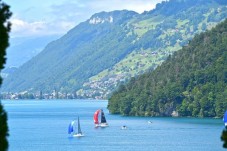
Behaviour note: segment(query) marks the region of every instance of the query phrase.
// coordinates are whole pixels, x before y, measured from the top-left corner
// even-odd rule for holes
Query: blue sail
[[[73,126],[75,121],[72,121],[69,125],[68,130],[68,134],[70,134],[74,131]]]
[[[224,115],[223,120],[226,126],[227,124],[227,110]]]

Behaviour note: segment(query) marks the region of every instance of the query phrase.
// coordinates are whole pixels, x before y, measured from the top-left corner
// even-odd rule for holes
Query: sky
[[[62,35],[77,25],[81,22],[85,21],[90,18],[94,14],[103,11],[124,10],[122,9],[132,10],[140,13],[154,9],[156,4],[164,0],[2,0],[6,3],[12,8],[10,8],[13,13],[13,15],[10,20],[12,24],[11,38],[18,37],[29,37],[55,35]]]

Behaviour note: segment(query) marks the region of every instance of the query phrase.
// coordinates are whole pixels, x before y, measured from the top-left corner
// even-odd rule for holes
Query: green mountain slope
[[[140,14],[130,11],[116,11],[107,13],[103,12],[94,15],[88,20],[80,24],[71,30],[64,36],[48,45],[40,54],[25,64],[11,75],[5,79],[2,87],[2,91],[9,91],[16,92],[28,90],[35,92],[41,90],[44,92],[50,92],[54,89],[63,92],[73,92],[77,91],[77,95],[86,97],[107,98],[110,93],[121,83],[123,83],[129,79],[143,73],[154,69],[162,63],[169,55],[178,50],[197,34],[213,27],[218,23],[227,17],[227,5],[225,1],[221,0],[171,0],[157,5],[156,9]]]
[[[88,82],[84,83],[83,88],[79,92],[80,95],[84,95],[89,97],[93,97],[99,95],[103,98],[107,98],[110,93],[114,90],[119,83],[123,83],[131,77],[134,77],[149,70],[153,70],[165,60],[169,55],[178,50],[183,46],[188,43],[188,40],[192,39],[195,35],[213,27],[219,22],[226,18],[227,18],[227,5],[226,1],[216,1],[210,0],[206,1],[202,0],[183,1],[175,0],[167,2],[163,2],[157,5],[156,9],[149,12],[145,12],[129,21],[127,25],[130,30],[129,34],[136,34],[136,39],[134,42],[135,48],[129,55],[112,67],[101,72],[97,75],[90,78]]]
[[[54,89],[73,92],[71,91],[78,89],[86,79],[113,65],[126,56],[131,50],[129,46],[133,39],[133,35],[125,36],[127,29],[120,27],[137,13],[130,11],[116,11],[108,13],[103,12],[92,16],[90,20],[82,23],[70,31],[60,39],[50,43],[39,55],[25,64],[11,76],[4,80],[3,90],[10,91],[37,90],[50,91]]]
[[[118,91],[114,92],[109,101],[108,107],[111,113],[119,113],[125,115],[150,116],[170,116],[173,114],[182,116],[209,117],[222,117],[223,114],[227,107],[227,20],[226,20],[211,30],[196,36],[187,46],[167,58],[168,59],[153,71],[142,75],[136,78],[132,78],[128,84],[119,86]]]

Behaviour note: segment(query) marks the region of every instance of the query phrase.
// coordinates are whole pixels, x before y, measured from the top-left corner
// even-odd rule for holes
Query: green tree
[[[223,142],[223,148],[227,148],[227,130],[226,129],[224,130],[223,131],[221,135],[221,139]]]
[[[124,115],[155,116],[171,116],[172,111],[177,111],[180,116],[207,117],[222,117],[227,107],[226,99],[227,97],[227,53],[227,42],[226,44],[227,36],[225,33],[227,30],[227,20],[211,30],[196,36],[189,43],[189,45],[169,56],[165,62],[164,62],[153,71],[148,72],[135,78],[127,84],[123,86],[110,97],[108,107],[111,113],[119,113]]]
[[[6,53],[6,49],[9,45],[9,33],[11,24],[10,23],[8,20],[12,14],[9,9],[10,7],[6,4],[0,0],[0,70],[4,68],[3,64],[4,66],[6,59],[5,57]],[[2,105],[0,102],[0,151],[4,151],[8,149],[8,145],[7,136],[9,135],[8,133],[7,118],[7,114],[4,110]],[[2,79],[0,77],[0,84],[2,83]]]

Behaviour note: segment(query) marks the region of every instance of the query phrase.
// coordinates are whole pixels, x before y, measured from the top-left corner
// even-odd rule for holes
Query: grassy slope
[[[106,89],[114,88],[120,81],[119,78],[115,84],[115,82],[111,83],[110,81],[110,77],[116,77],[120,75],[123,79],[127,79],[138,75],[146,71],[151,68],[154,69],[164,61],[167,56],[178,50],[182,48],[180,44],[181,40],[178,40],[174,46],[170,46],[166,45],[166,47],[158,50],[146,49],[147,50],[140,49],[142,50],[135,50],[118,63],[114,65],[111,69],[107,69],[94,76],[89,79],[89,81],[83,85],[86,87],[85,89],[89,90],[91,85],[96,82],[101,83],[106,82],[110,84],[106,85],[101,84],[97,87],[93,87],[90,91],[99,90],[97,91],[111,92]],[[196,33],[203,32],[202,28],[202,24],[205,23],[208,30],[215,26],[218,22],[208,22],[208,18],[216,9],[211,8],[204,16],[204,20],[198,24],[198,28],[197,31],[193,31],[193,27],[189,24],[190,20],[187,19],[183,20],[177,19],[177,24],[174,29],[170,29],[166,30],[163,34],[158,37],[160,39],[164,39],[168,36],[172,36],[175,32],[179,32],[182,36],[183,40],[192,39]],[[157,25],[162,23],[164,19],[169,19],[164,17],[161,15],[157,16],[154,16],[150,18],[139,21],[135,20],[127,24],[133,26],[133,31],[130,31],[137,35],[138,39],[144,35],[148,30],[155,29]],[[189,33],[186,32],[187,27],[191,29],[191,32]],[[227,13],[227,8],[223,10]],[[83,91],[81,88],[80,92]]]

